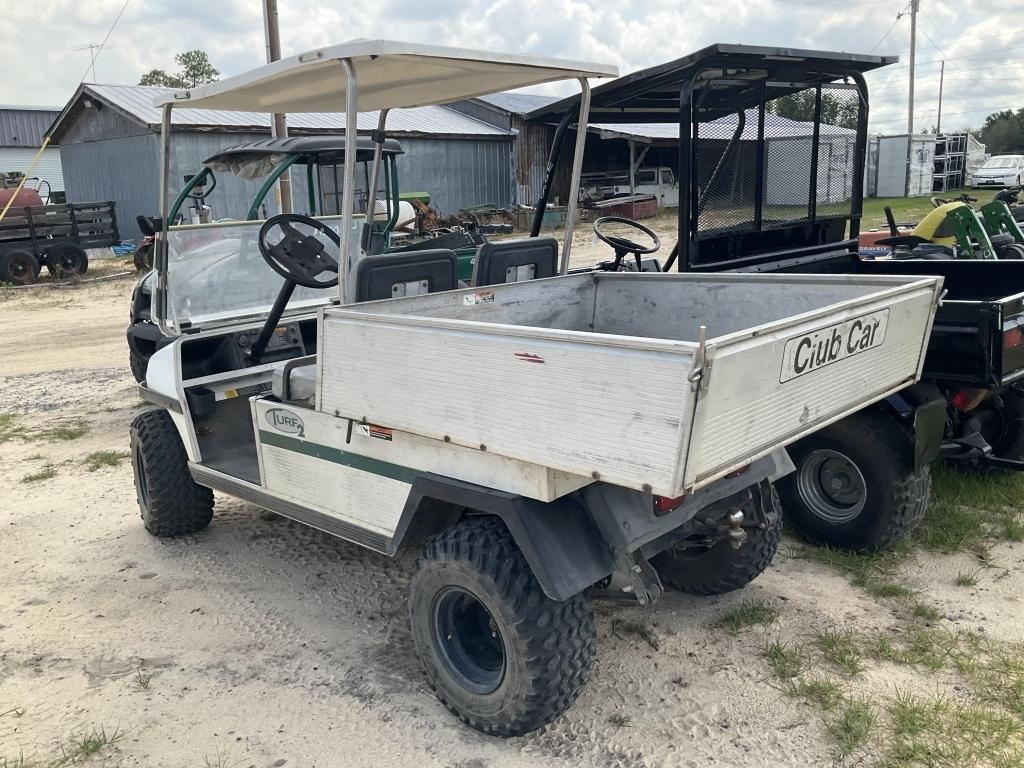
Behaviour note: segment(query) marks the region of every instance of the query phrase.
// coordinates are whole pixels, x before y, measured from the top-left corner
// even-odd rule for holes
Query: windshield
[[[168,230],[167,305],[167,322],[177,330],[184,323],[199,326],[228,322],[245,317],[267,315],[284,281],[263,259],[258,248],[258,235],[263,221],[246,221],[172,227]],[[288,312],[320,306],[338,295],[337,288],[319,289],[297,287],[288,305]],[[356,217],[352,235],[352,253],[359,254],[359,232],[362,227],[362,217]],[[327,253],[339,261],[339,247],[322,235],[317,236],[325,242]],[[319,217],[338,232],[342,217]]]
[[[988,159],[982,166],[983,169],[1011,169],[1017,167],[1018,158],[1014,156],[998,156]]]

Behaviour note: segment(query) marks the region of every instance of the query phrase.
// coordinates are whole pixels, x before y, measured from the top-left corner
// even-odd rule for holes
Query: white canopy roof
[[[515,54],[507,54],[392,41],[359,39],[284,59],[215,83],[156,97],[155,106],[173,103],[195,109],[238,110],[256,112],[337,112],[344,109],[347,80],[339,60],[350,59],[355,69],[358,85],[358,107],[360,111],[441,104],[479,96],[569,78],[618,76],[617,66]]]

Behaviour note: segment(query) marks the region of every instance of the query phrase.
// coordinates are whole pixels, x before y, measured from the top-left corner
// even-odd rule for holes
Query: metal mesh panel
[[[818,153],[816,199],[816,218],[823,218],[850,215],[851,210],[856,132],[861,106],[857,92],[851,87],[835,85],[822,87],[822,105]]]
[[[765,105],[764,150],[764,177],[762,223],[762,229],[791,225],[810,218],[810,198],[816,89],[809,88],[767,101]]]
[[[694,136],[697,222],[698,237],[754,229],[755,216],[757,110],[729,110],[730,101],[737,104],[744,88],[728,83],[713,83],[703,89],[695,114],[696,123]]]

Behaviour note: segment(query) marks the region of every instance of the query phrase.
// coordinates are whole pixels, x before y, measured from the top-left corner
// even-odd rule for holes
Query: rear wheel
[[[975,414],[981,425],[981,434],[992,448],[994,456],[1016,460],[1024,460],[1024,396],[1019,389],[1011,388],[1000,393],[998,400],[990,399],[983,404]],[[995,405],[1001,401],[1001,405]]]
[[[32,252],[22,249],[13,249],[0,254],[0,282],[12,283],[16,285],[22,285],[34,282],[40,271],[40,265]]]
[[[928,466],[915,471],[911,448],[897,424],[876,409],[857,413],[825,428],[790,447],[789,452],[797,470],[777,482],[784,515],[803,536],[813,542],[859,551],[872,551],[882,549],[909,533],[922,519],[927,507],[931,484]]]
[[[745,509],[749,519],[761,520],[763,524],[744,528],[747,538],[738,548],[734,548],[729,539],[723,539],[709,547],[682,544],[656,555],[651,561],[664,583],[677,590],[694,594],[706,595],[723,594],[743,587],[763,572],[776,554],[782,535],[782,520],[776,491],[772,488],[770,497],[772,508],[759,510],[754,516],[750,514],[752,510]]]
[[[142,518],[147,531],[157,537],[171,537],[195,533],[206,528],[212,520],[214,501],[211,489],[198,485],[189,474],[187,457],[179,435],[170,416],[165,410],[143,412],[133,420],[131,427],[131,456],[137,496]]]
[[[425,548],[410,584],[409,610],[414,644],[429,683],[442,703],[471,727],[494,736],[513,736],[528,733],[553,721],[575,701],[588,676],[596,650],[596,634],[590,600],[581,593],[559,603],[544,594],[503,522],[493,517],[468,518],[434,538]]]
[[[88,258],[86,253],[81,247],[74,243],[61,243],[50,248],[46,255],[46,263],[48,271],[57,278],[62,277],[85,274],[88,268]]]
[[[999,256],[1000,259],[1009,260],[1017,260],[1024,259],[1024,245],[1017,243],[1013,243],[1003,247],[1000,251]]]

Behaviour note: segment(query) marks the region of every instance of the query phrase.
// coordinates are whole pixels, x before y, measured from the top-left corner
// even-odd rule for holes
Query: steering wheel
[[[337,286],[339,265],[335,258],[327,253],[324,243],[314,235],[319,231],[340,248],[340,236],[323,222],[301,214],[286,213],[277,215],[267,220],[260,229],[258,237],[258,247],[263,258],[274,271],[287,280],[307,288],[328,288]],[[333,272],[335,277],[325,280],[316,279],[325,272]],[[312,231],[305,233],[297,229],[295,224]],[[279,231],[280,238],[271,237]]]
[[[643,225],[633,220],[622,217],[612,216],[606,216],[595,220],[592,226],[595,236],[600,240],[613,248],[616,257],[612,270],[618,270],[626,254],[631,252],[635,256],[638,272],[641,265],[641,256],[652,254],[659,250],[661,246],[661,240],[655,232]],[[645,247],[629,239],[602,231],[602,227],[612,223],[625,225],[638,230],[648,236],[653,241],[651,246]]]

